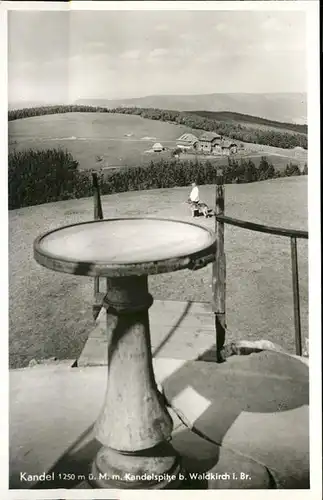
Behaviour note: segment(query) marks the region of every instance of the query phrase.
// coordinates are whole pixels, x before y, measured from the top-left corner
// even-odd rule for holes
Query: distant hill
[[[192,95],[159,95],[136,98],[115,100],[103,99],[79,99],[74,104],[80,104],[96,106],[118,107],[120,106],[129,107],[133,106],[150,108],[169,109],[180,111],[197,111],[202,110],[206,111],[221,112],[227,111],[239,114],[249,115],[280,122],[299,124],[305,124],[307,121],[307,98],[305,93],[290,93],[246,94],[238,93],[226,94],[214,93],[216,94]]]
[[[8,105],[8,110],[17,110],[27,108],[39,107],[44,106],[48,106],[53,105],[42,101],[21,101],[19,102],[9,102]]]
[[[237,124],[238,122],[242,125],[260,128],[263,126],[263,128],[277,129],[283,131],[291,131],[303,134],[307,134],[308,130],[307,125],[298,124],[294,123],[286,123],[278,121],[269,120],[267,119],[249,115],[239,113],[235,113],[227,111],[222,112],[202,111],[191,111],[187,112],[191,115],[193,114],[199,116],[218,121]]]

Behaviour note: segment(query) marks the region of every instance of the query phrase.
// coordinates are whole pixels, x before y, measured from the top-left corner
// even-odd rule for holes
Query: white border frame
[[[310,454],[311,486],[309,490],[256,490],[183,491],[164,491],[146,490],[135,491],[117,490],[8,490],[8,347],[8,337],[2,333],[8,332],[8,271],[6,266],[2,266],[1,289],[2,340],[1,359],[2,382],[1,389],[1,432],[2,442],[0,486],[1,498],[18,500],[39,499],[98,499],[117,498],[128,500],[150,499],[161,496],[177,500],[182,499],[195,499],[197,495],[212,498],[219,494],[224,499],[246,498],[257,499],[277,498],[299,500],[321,498],[322,488],[322,464],[321,391],[321,291],[319,278],[321,274],[320,219],[320,126],[319,101],[320,95],[319,66],[320,62],[319,41],[319,1],[247,1],[243,2],[229,1],[176,1],[141,2],[135,1],[92,1],[63,3],[51,2],[0,2],[0,64],[1,68],[0,99],[0,152],[3,156],[1,172],[2,178],[1,215],[4,229],[8,227],[7,158],[8,151],[7,128],[8,95],[7,76],[7,10],[63,11],[74,10],[84,11],[91,10],[180,10],[289,11],[303,11],[307,17],[308,95],[308,113],[309,140],[308,158],[309,174],[308,181],[309,275],[310,397]],[[1,250],[2,262],[8,262],[8,233],[4,230]]]

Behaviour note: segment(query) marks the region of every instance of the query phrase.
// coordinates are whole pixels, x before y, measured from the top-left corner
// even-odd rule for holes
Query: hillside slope
[[[34,239],[42,232],[64,225],[93,219],[93,198],[84,198],[9,211],[9,253],[10,285],[9,340],[10,368],[25,367],[32,358],[47,358],[55,356],[61,359],[75,359],[80,353],[90,331],[93,327],[92,309],[93,291],[93,279],[52,272],[39,266],[34,260],[32,251]],[[240,339],[258,340],[264,338],[280,344],[288,350],[294,353],[294,333],[291,278],[290,269],[290,247],[288,239],[225,226],[225,244],[227,255],[227,301],[228,341]],[[307,230],[307,176],[301,176],[241,185],[226,185],[226,213],[230,216],[274,226]],[[192,221],[186,202],[188,187],[116,194],[102,197],[103,210],[105,217],[120,217],[139,216],[162,217]],[[150,291],[155,299],[211,301],[211,265],[198,271],[183,271],[149,277]],[[298,248],[302,324],[303,336],[308,336],[308,274],[307,241],[299,241]],[[200,192],[202,199],[214,207],[214,186],[202,186]],[[214,229],[214,218],[200,219],[199,223]]]
[[[269,129],[278,130],[282,132],[290,131],[303,134],[307,134],[308,128],[306,124],[287,123],[276,121],[245,114],[227,111],[214,112],[212,111],[190,111],[187,113],[218,121],[220,121],[235,124],[241,124],[242,126],[253,127],[260,129]]]
[[[114,107],[123,106],[130,106],[147,107],[165,109],[170,109],[180,111],[196,111],[200,110],[211,111],[227,111],[261,117],[270,120],[274,120],[282,122],[305,124],[307,120],[307,101],[306,94],[302,93],[262,94],[243,94],[237,93],[233,94],[213,93],[215,94],[195,95],[159,95],[128,99],[121,99],[117,100],[86,98],[77,100],[75,104],[79,104]]]

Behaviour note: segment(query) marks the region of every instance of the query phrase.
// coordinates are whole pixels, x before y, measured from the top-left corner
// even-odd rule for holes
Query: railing
[[[100,190],[98,181],[98,177],[96,172],[92,172],[93,189],[94,201],[94,220],[103,220],[103,213],[101,201]],[[94,281],[94,303],[92,308],[94,320],[97,317],[101,309],[102,303],[102,298],[100,292],[100,278],[95,276]]]
[[[225,191],[223,173],[219,168],[217,175],[215,198],[215,230],[217,238],[216,258],[213,264],[212,275],[212,287],[213,291],[212,306],[215,317],[215,321],[217,360],[222,362],[222,356],[221,351],[225,343],[226,329],[226,260],[224,242],[224,224],[232,225],[245,229],[290,238],[293,300],[296,354],[302,356],[302,342],[300,312],[300,305],[297,248],[297,238],[308,239],[308,232],[304,231],[281,228],[258,224],[229,217],[224,215],[225,209]],[[94,195],[94,219],[97,220],[103,219],[103,213],[97,174],[92,172]],[[105,294],[100,291],[100,283],[99,278],[94,278],[94,295],[93,316],[96,318],[101,308],[102,299]]]
[[[225,277],[226,273],[225,264],[224,241],[224,224],[232,225],[245,229],[290,238],[291,252],[291,264],[292,278],[293,300],[294,318],[295,338],[296,354],[302,356],[302,342],[300,312],[299,281],[298,272],[297,239],[308,239],[308,232],[299,230],[288,229],[258,224],[229,217],[224,215],[225,199],[225,192],[222,172],[219,169],[216,184],[216,193],[215,228],[218,239],[217,260],[214,265],[213,270],[213,297],[214,311],[216,318],[216,325],[219,330],[217,333],[217,343],[219,342],[220,350],[224,343],[225,337],[225,296],[226,282]]]

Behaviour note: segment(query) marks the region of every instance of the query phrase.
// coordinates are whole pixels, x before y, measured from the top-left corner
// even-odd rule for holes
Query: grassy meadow
[[[70,152],[79,163],[79,168],[83,170],[91,169],[98,166],[97,158],[101,158],[100,167],[106,168],[113,167],[146,165],[152,160],[163,158],[168,159],[171,155],[170,150],[160,153],[145,153],[157,142],[161,142],[164,147],[171,149],[175,148],[177,139],[185,132],[191,132],[198,136],[203,132],[185,126],[156,120],[145,119],[135,115],[104,113],[80,112],[39,116],[9,121],[9,151],[22,151],[30,148],[35,149],[43,149],[61,148]],[[298,158],[294,150],[277,148],[255,144],[244,143],[246,152],[242,157],[249,156],[256,159],[265,154],[277,170],[283,170],[289,161],[303,165],[307,160],[306,151]],[[226,158],[219,158],[216,163],[221,164],[226,163]]]
[[[92,312],[93,280],[85,277],[76,277],[53,272],[39,266],[33,259],[33,241],[39,233],[67,224],[93,219],[93,198],[83,198],[17,209],[9,211],[9,351],[11,368],[24,367],[33,358],[42,359],[54,356],[60,359],[76,359],[80,354],[93,325]],[[294,353],[294,332],[289,239],[244,230],[226,225],[225,232],[225,247],[227,262],[227,310],[228,340],[239,339],[267,339],[280,344],[290,352]],[[248,184],[234,184],[226,186],[226,214],[246,220],[295,229],[307,229],[307,176],[274,179]],[[104,217],[135,216],[168,217],[181,220],[191,220],[187,203],[188,188],[174,188],[115,194],[102,197]],[[183,271],[150,277],[150,290],[155,299],[209,301],[211,297],[211,265],[198,271]],[[301,306],[303,337],[308,335],[308,270],[307,241],[299,240],[298,247]],[[62,117],[46,116],[40,118],[49,124],[43,127],[43,137],[50,133],[51,123],[62,124],[61,136],[78,135],[64,128],[69,126]],[[202,200],[214,207],[214,185],[200,187]],[[26,123],[26,133],[32,140],[32,119],[18,120],[12,124]],[[198,219],[198,223],[214,228],[214,218]],[[155,131],[141,130],[140,135],[156,135]],[[117,133],[130,133],[134,127],[128,126]],[[99,135],[101,125],[89,129]],[[133,123],[133,115],[125,118]],[[175,126],[178,138],[180,127]],[[86,125],[80,120],[80,129]],[[156,122],[156,126],[169,125]]]
[[[96,157],[103,157],[103,166],[130,166],[144,164],[160,156],[171,157],[168,151],[162,154],[144,154],[157,142],[161,142],[165,147],[174,148],[178,137],[187,131],[186,127],[157,121],[144,119],[139,116],[129,115],[90,113],[66,113],[68,114],[47,115],[17,120],[9,122],[9,138],[10,150],[15,149],[22,150],[30,148],[37,149],[43,149],[58,148],[67,149],[80,164],[80,169],[88,169],[96,167]]]

